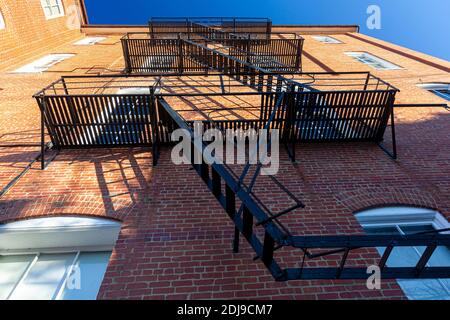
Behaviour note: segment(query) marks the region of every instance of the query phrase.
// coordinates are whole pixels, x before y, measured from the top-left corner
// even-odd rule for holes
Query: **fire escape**
[[[191,164],[205,185],[220,204],[235,226],[233,250],[238,253],[241,236],[247,241],[255,252],[255,260],[260,260],[277,281],[312,279],[367,279],[367,265],[348,265],[350,255],[361,250],[385,249],[377,263],[383,279],[450,278],[450,267],[431,267],[427,264],[436,249],[441,246],[450,246],[450,230],[440,230],[427,233],[404,235],[335,235],[305,236],[293,234],[281,218],[294,214],[300,214],[304,204],[274,176],[267,177],[273,188],[277,188],[291,204],[281,210],[273,210],[255,191],[264,166],[264,158],[252,163],[248,160],[238,172],[227,164],[216,163],[203,155],[208,143],[196,141],[194,120],[188,117],[189,112],[175,107],[174,101],[188,101],[195,106],[195,99],[233,98],[250,99],[260,102],[250,111],[258,115],[223,119],[213,116],[217,110],[202,110],[201,125],[203,129],[217,128],[225,134],[227,129],[252,129],[257,132],[279,130],[279,135],[292,161],[301,160],[295,149],[298,143],[358,141],[377,144],[393,158],[397,157],[393,106],[398,89],[367,72],[305,73],[301,69],[303,39],[294,34],[279,34],[272,32],[272,22],[267,19],[209,18],[154,18],[149,23],[149,33],[129,33],[122,38],[125,65],[124,73],[119,75],[63,77],[35,95],[42,113],[42,129],[47,128],[54,149],[126,146],[150,146],[155,166],[162,146],[171,143],[170,135],[176,129],[181,128],[188,132],[191,146]],[[388,258],[397,247],[425,247],[417,264],[406,267],[389,267]],[[294,266],[286,266],[277,259],[277,251],[294,251],[299,262]],[[336,262],[329,266],[311,266],[309,262],[323,259],[331,256]],[[392,151],[388,151],[382,141],[388,127],[392,132]],[[245,113],[249,111],[238,106],[225,111]],[[270,148],[272,142],[269,138],[260,148]],[[44,152],[45,138],[42,142]]]

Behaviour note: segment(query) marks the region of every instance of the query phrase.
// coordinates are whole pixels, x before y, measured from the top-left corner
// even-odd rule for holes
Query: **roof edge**
[[[351,32],[359,33],[360,29],[359,25],[312,25],[290,24],[274,24],[273,27],[274,31],[280,32],[279,28],[280,29],[289,29],[285,31],[288,32],[293,32],[295,31],[290,29],[297,29],[296,32],[300,32],[306,34],[331,33],[337,34],[338,32],[343,34]],[[137,30],[142,29],[146,29],[140,31],[145,31],[148,29],[148,25],[136,24],[138,25],[126,24],[121,25],[111,24],[83,24],[81,27],[81,31],[87,34],[93,34],[97,33],[108,34],[120,34]]]

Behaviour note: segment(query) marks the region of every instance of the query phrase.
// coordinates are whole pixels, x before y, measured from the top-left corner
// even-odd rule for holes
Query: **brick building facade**
[[[76,0],[63,2],[64,16],[52,18],[46,17],[40,1],[30,1],[26,3],[15,1],[2,0],[0,5],[5,23],[5,29],[0,30],[1,43],[0,48],[1,55],[0,58],[1,68],[7,67],[18,61],[17,57],[21,57],[21,62],[25,59],[31,59],[62,44],[81,37],[79,26],[79,2]]]
[[[8,191],[0,195],[0,222],[5,223],[38,217],[57,216],[92,216],[117,220],[123,224],[98,295],[98,299],[202,299],[228,298],[287,299],[405,299],[405,294],[395,281],[384,281],[381,290],[368,290],[365,281],[335,280],[275,282],[260,261],[253,261],[254,254],[247,244],[242,243],[240,252],[234,255],[231,249],[233,226],[226,214],[189,166],[176,166],[170,160],[170,148],[163,148],[158,166],[152,168],[150,152],[145,148],[133,148],[50,151],[48,157],[53,159],[44,172],[33,162],[39,155],[40,124],[39,110],[31,95],[63,75],[120,73],[124,67],[120,38],[126,31],[146,31],[145,26],[121,27],[85,25],[73,30],[67,27],[67,15],[47,21],[39,0],[23,2],[0,0],[0,9],[7,27],[0,31],[0,188]],[[442,107],[398,108],[395,113],[399,157],[394,161],[375,145],[362,143],[338,144],[307,144],[298,146],[298,163],[291,163],[285,153],[281,151],[281,168],[277,177],[305,202],[306,207],[291,215],[288,222],[298,234],[320,235],[331,234],[360,234],[364,232],[355,217],[356,213],[370,208],[395,206],[417,207],[435,210],[448,219],[450,214],[450,112]],[[424,83],[450,83],[450,63],[445,61],[358,33],[357,28],[349,26],[273,26],[277,32],[295,33],[305,38],[303,57],[303,71],[370,71],[400,89],[396,104],[444,104],[449,102],[417,85]],[[34,74],[17,74],[12,71],[47,54],[71,53],[76,55],[53,66],[45,72]],[[366,52],[401,67],[397,70],[375,70],[349,56],[345,52]],[[103,36],[106,40],[91,46],[74,46],[74,42],[87,36]],[[375,252],[360,252],[354,257],[354,261],[376,259]],[[317,35],[331,36],[342,43],[336,44],[323,43],[315,39]],[[74,0],[63,0],[64,8],[80,4]],[[292,261],[297,258],[281,252],[283,261]]]

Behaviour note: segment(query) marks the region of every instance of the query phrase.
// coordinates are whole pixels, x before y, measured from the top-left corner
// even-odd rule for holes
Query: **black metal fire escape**
[[[136,133],[143,134],[139,141],[152,146],[155,162],[159,153],[162,131],[170,133],[177,128],[185,129],[189,137],[191,146],[191,164],[202,180],[233,222],[235,228],[233,248],[236,253],[239,249],[239,239],[242,235],[256,253],[255,260],[260,259],[277,281],[308,279],[368,279],[367,266],[349,266],[350,254],[359,250],[371,250],[375,253],[377,248],[386,248],[377,264],[384,279],[423,279],[450,278],[450,266],[440,267],[431,267],[427,264],[437,248],[443,246],[450,246],[450,230],[439,230],[429,233],[406,235],[344,235],[326,236],[294,235],[281,219],[291,215],[300,214],[305,205],[274,176],[265,177],[294,204],[275,213],[258,196],[255,189],[264,167],[262,158],[252,165],[250,156],[239,175],[228,165],[215,162],[203,153],[208,144],[196,140],[192,125],[173,109],[159,90],[161,79],[149,88],[148,94],[132,94],[118,98],[116,94],[100,95],[70,95],[64,79],[57,83],[63,86],[63,94],[47,95],[45,89],[35,96],[41,108],[43,133],[44,121],[52,138],[61,137],[60,147],[98,147],[113,144],[103,139],[93,139],[101,128],[108,133],[113,132],[119,141],[116,145],[136,145]],[[337,106],[343,110],[350,109],[357,114],[364,109],[358,119],[346,117],[347,110],[335,117],[340,119],[338,123],[344,130],[316,130],[317,124],[324,121],[324,112],[340,112],[327,102],[330,96],[351,100],[357,98],[353,91],[325,93],[281,76],[277,70],[267,70],[252,63],[251,59],[242,60],[194,41],[195,37],[237,47],[236,56],[242,53],[238,44],[244,34],[250,34],[247,41],[254,41],[247,24],[240,25],[238,20],[222,20],[209,23],[199,19],[182,19],[175,21],[153,20],[150,26],[150,37],[141,41],[135,49],[145,42],[152,43],[137,55],[138,59],[132,63],[130,55],[126,56],[127,71],[131,71],[134,62],[137,70],[143,70],[142,57],[159,45],[164,46],[174,59],[174,70],[166,69],[170,59],[164,58],[164,70],[181,76],[187,69],[200,70],[212,69],[224,76],[229,76],[257,93],[275,96],[275,103],[263,111],[267,114],[256,120],[263,124],[262,128],[270,131],[279,125],[283,128],[285,142],[302,141],[302,134],[312,141],[363,140],[367,137],[379,144],[390,118],[393,126],[393,106],[396,89],[372,90],[370,98],[360,92],[361,108],[357,111],[354,104]],[[424,247],[422,255],[416,264],[406,267],[393,267],[388,264],[389,258],[396,248],[413,246]],[[267,41],[271,33],[271,22],[263,20],[253,24],[257,40]],[[298,258],[298,267],[284,267],[277,254],[285,250],[292,250]],[[324,267],[313,267],[307,262],[327,258],[335,263]],[[88,113],[96,108],[101,113],[109,113],[112,119],[98,120]],[[378,120],[376,128],[360,125],[370,116],[371,120]],[[60,110],[70,110],[83,116],[76,120],[69,114],[59,114]],[[377,114],[371,114],[371,103],[362,104],[371,98],[372,103],[380,106]],[[125,54],[133,41],[127,37],[123,41]],[[207,119],[208,127],[222,129],[213,119]],[[158,38],[166,32],[176,36],[170,39]],[[183,65],[184,56],[188,56],[191,66]],[[346,121],[355,121],[356,125],[352,130]],[[268,152],[271,144],[270,137],[265,146]],[[139,108],[149,110],[136,113]],[[73,141],[64,142],[69,136]],[[221,78],[222,88],[224,93],[223,77]],[[368,73],[366,87],[370,78]],[[393,144],[395,157],[395,138]]]

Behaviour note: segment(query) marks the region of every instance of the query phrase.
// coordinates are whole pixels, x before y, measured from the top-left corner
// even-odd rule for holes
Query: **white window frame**
[[[6,28],[6,24],[2,13],[0,9],[0,30],[2,30]]]
[[[322,43],[329,44],[342,44],[343,42],[333,37],[329,36],[313,36],[312,38]]]
[[[346,55],[352,58],[373,68],[377,70],[383,71],[394,70],[402,70],[403,68],[393,63],[367,52],[345,52]]]
[[[429,83],[425,84],[421,84],[417,86],[428,91],[448,101],[450,101],[450,83]],[[449,93],[444,93],[438,91],[443,91],[441,90],[449,91]]]
[[[94,218],[68,217],[49,217],[21,221],[0,225],[0,256],[34,255],[35,257],[13,289],[15,289],[23,280],[29,271],[36,262],[41,254],[74,254],[74,261],[64,275],[62,285],[59,286],[53,299],[57,300],[62,298],[66,282],[71,274],[74,266],[76,264],[81,253],[96,252],[108,252],[112,251],[120,233],[121,225],[119,222],[105,219]],[[105,276],[101,273],[101,279]]]
[[[46,71],[57,64],[63,61],[75,56],[75,54],[70,54],[65,53],[61,54],[50,54],[23,66],[11,72],[14,73],[40,73]]]
[[[450,228],[450,224],[445,217],[444,217],[438,212],[430,209],[410,207],[384,207],[380,208],[376,208],[364,211],[356,214],[356,218],[363,228],[370,228],[376,227],[380,228],[385,227],[396,227],[400,234],[403,232],[399,229],[399,226],[424,226],[431,225],[434,229],[439,230]],[[450,288],[443,284],[441,280],[437,279],[449,294],[450,296]],[[450,232],[445,232],[445,234],[449,234]],[[416,253],[421,256],[419,252]]]
[[[78,217],[49,217],[26,220],[0,225],[0,255],[22,254],[38,252],[37,250],[42,253],[55,253],[67,251],[68,248],[71,251],[105,251],[112,250],[117,239],[121,226],[119,222],[105,219]]]
[[[62,1],[60,0],[41,0],[41,5],[44,12],[44,14],[47,20],[53,19],[61,17],[65,15],[64,7]],[[58,9],[59,13],[53,12],[54,8],[54,7],[58,7]]]
[[[86,37],[74,43],[74,45],[80,46],[93,45],[94,45],[100,42],[105,40],[107,38],[105,37]]]

